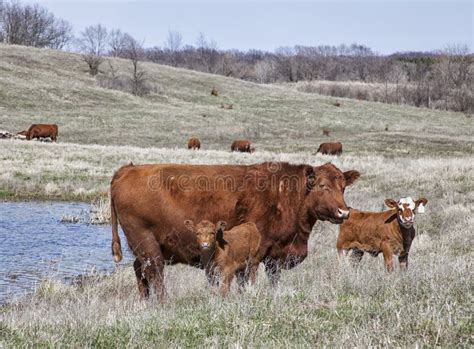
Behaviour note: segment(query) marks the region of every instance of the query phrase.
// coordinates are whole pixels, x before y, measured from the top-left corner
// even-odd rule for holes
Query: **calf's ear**
[[[417,209],[417,212],[420,213],[424,213],[424,205],[425,207],[428,201],[426,198],[421,198],[417,200],[416,199],[415,205],[415,209]]]
[[[219,221],[216,225],[216,231],[215,229],[216,235],[216,241],[219,246],[219,247],[224,248],[225,245],[229,243],[224,239],[224,230],[227,225],[228,224],[224,221]]]
[[[190,220],[185,220],[184,223],[184,225],[189,231],[194,232],[195,232],[195,228],[193,222]]]
[[[397,208],[398,206],[398,202],[392,199],[387,199],[384,201],[386,206],[390,208]]]
[[[360,172],[359,172],[355,170],[350,170],[350,171],[343,172],[346,183],[347,186],[352,185],[360,176]]]

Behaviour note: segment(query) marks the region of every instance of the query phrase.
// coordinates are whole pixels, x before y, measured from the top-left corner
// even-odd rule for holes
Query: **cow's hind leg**
[[[139,291],[141,299],[147,299],[149,296],[150,291],[148,282],[142,270],[142,264],[138,258],[136,258],[134,264],[134,269],[137,281]]]
[[[160,302],[164,300],[165,293],[164,284],[164,260],[159,243],[154,240],[144,242],[141,247],[139,253],[142,272],[149,286],[150,289],[152,286],[156,293],[157,298]]]
[[[269,279],[271,287],[277,287],[281,276],[281,267],[279,261],[272,258],[267,258],[263,261],[265,266],[265,271]]]

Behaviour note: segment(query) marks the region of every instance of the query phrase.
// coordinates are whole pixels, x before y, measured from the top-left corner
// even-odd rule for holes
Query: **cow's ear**
[[[384,201],[386,206],[390,208],[398,208],[398,202],[392,199],[387,199]]]
[[[228,224],[224,221],[219,221],[216,225],[215,234],[216,232],[216,241],[219,246],[219,247],[224,248],[225,245],[229,243],[224,239],[224,230],[227,225]]]
[[[424,205],[425,207],[428,201],[426,198],[421,198],[417,200],[416,199],[415,205],[415,209],[417,209],[417,212],[420,213],[424,213]]]
[[[190,231],[194,233],[195,232],[195,228],[193,222],[190,220],[185,220],[184,222],[184,226]]]
[[[314,188],[316,181],[316,177],[314,169],[312,167],[308,167],[305,171],[306,181],[306,185],[308,190],[312,190]]]
[[[352,185],[360,176],[360,172],[359,172],[355,170],[352,170],[344,172],[344,176],[346,183],[347,186]]]

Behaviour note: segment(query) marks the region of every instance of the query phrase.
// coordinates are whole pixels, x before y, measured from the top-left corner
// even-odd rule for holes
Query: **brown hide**
[[[43,138],[50,137],[53,142],[57,142],[58,130],[58,126],[55,124],[35,124],[31,125],[28,131],[26,136],[28,141],[34,138]]]
[[[191,137],[188,141],[188,149],[200,149],[201,144],[199,139],[195,137]]]
[[[331,155],[341,155],[342,153],[342,144],[339,142],[335,143],[324,143],[320,144],[320,145],[317,152],[322,154]]]
[[[400,257],[400,262],[407,266],[408,253],[415,235],[415,230],[413,226],[406,228],[400,225],[397,219],[397,210],[389,210],[382,212],[369,212],[350,209],[350,214],[349,219],[345,220],[340,226],[340,230],[336,245],[338,251],[345,250],[353,250],[360,251],[358,255],[360,260],[362,256],[363,252],[370,252],[373,256],[383,252],[386,267],[388,271],[392,271],[392,255],[397,253]]]
[[[231,146],[231,151],[246,152],[251,152],[251,146],[250,141],[246,140],[234,140],[234,141]]]

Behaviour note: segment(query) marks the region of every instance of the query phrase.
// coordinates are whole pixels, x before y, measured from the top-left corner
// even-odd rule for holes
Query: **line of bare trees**
[[[117,29],[108,30],[100,24],[88,27],[80,33],[78,38],[73,39],[72,28],[66,21],[58,18],[39,5],[22,5],[16,0],[4,1],[0,0],[0,41],[7,43],[61,49],[68,45],[80,50],[91,75],[100,75],[101,83],[109,87],[127,90],[136,95],[146,95],[149,91],[146,81],[146,74],[140,62],[147,61],[227,76],[260,83],[330,81],[339,83],[330,85],[331,89],[323,88],[312,89],[310,85],[307,90],[342,97],[353,97],[371,100],[371,95],[362,89],[355,92],[342,83],[350,81],[380,84],[383,94],[375,99],[389,103],[404,103],[412,105],[474,113],[474,57],[467,46],[452,45],[439,52],[422,53],[418,52],[396,54],[385,56],[376,54],[369,47],[357,44],[333,46],[329,45],[282,47],[272,52],[256,50],[243,51],[235,50],[219,50],[217,43],[200,32],[194,45],[185,45],[180,32],[170,31],[162,47],[144,48],[142,44],[130,35]],[[129,82],[124,80],[110,60],[107,61],[109,78],[105,78],[98,73],[107,56],[126,58],[131,62]]]
[[[56,17],[45,8],[38,5],[23,5],[19,2],[15,0],[5,2],[0,0],[0,42],[4,42],[8,44],[12,44],[39,47],[46,47],[56,49],[62,49],[73,39],[72,26],[66,21]]]

